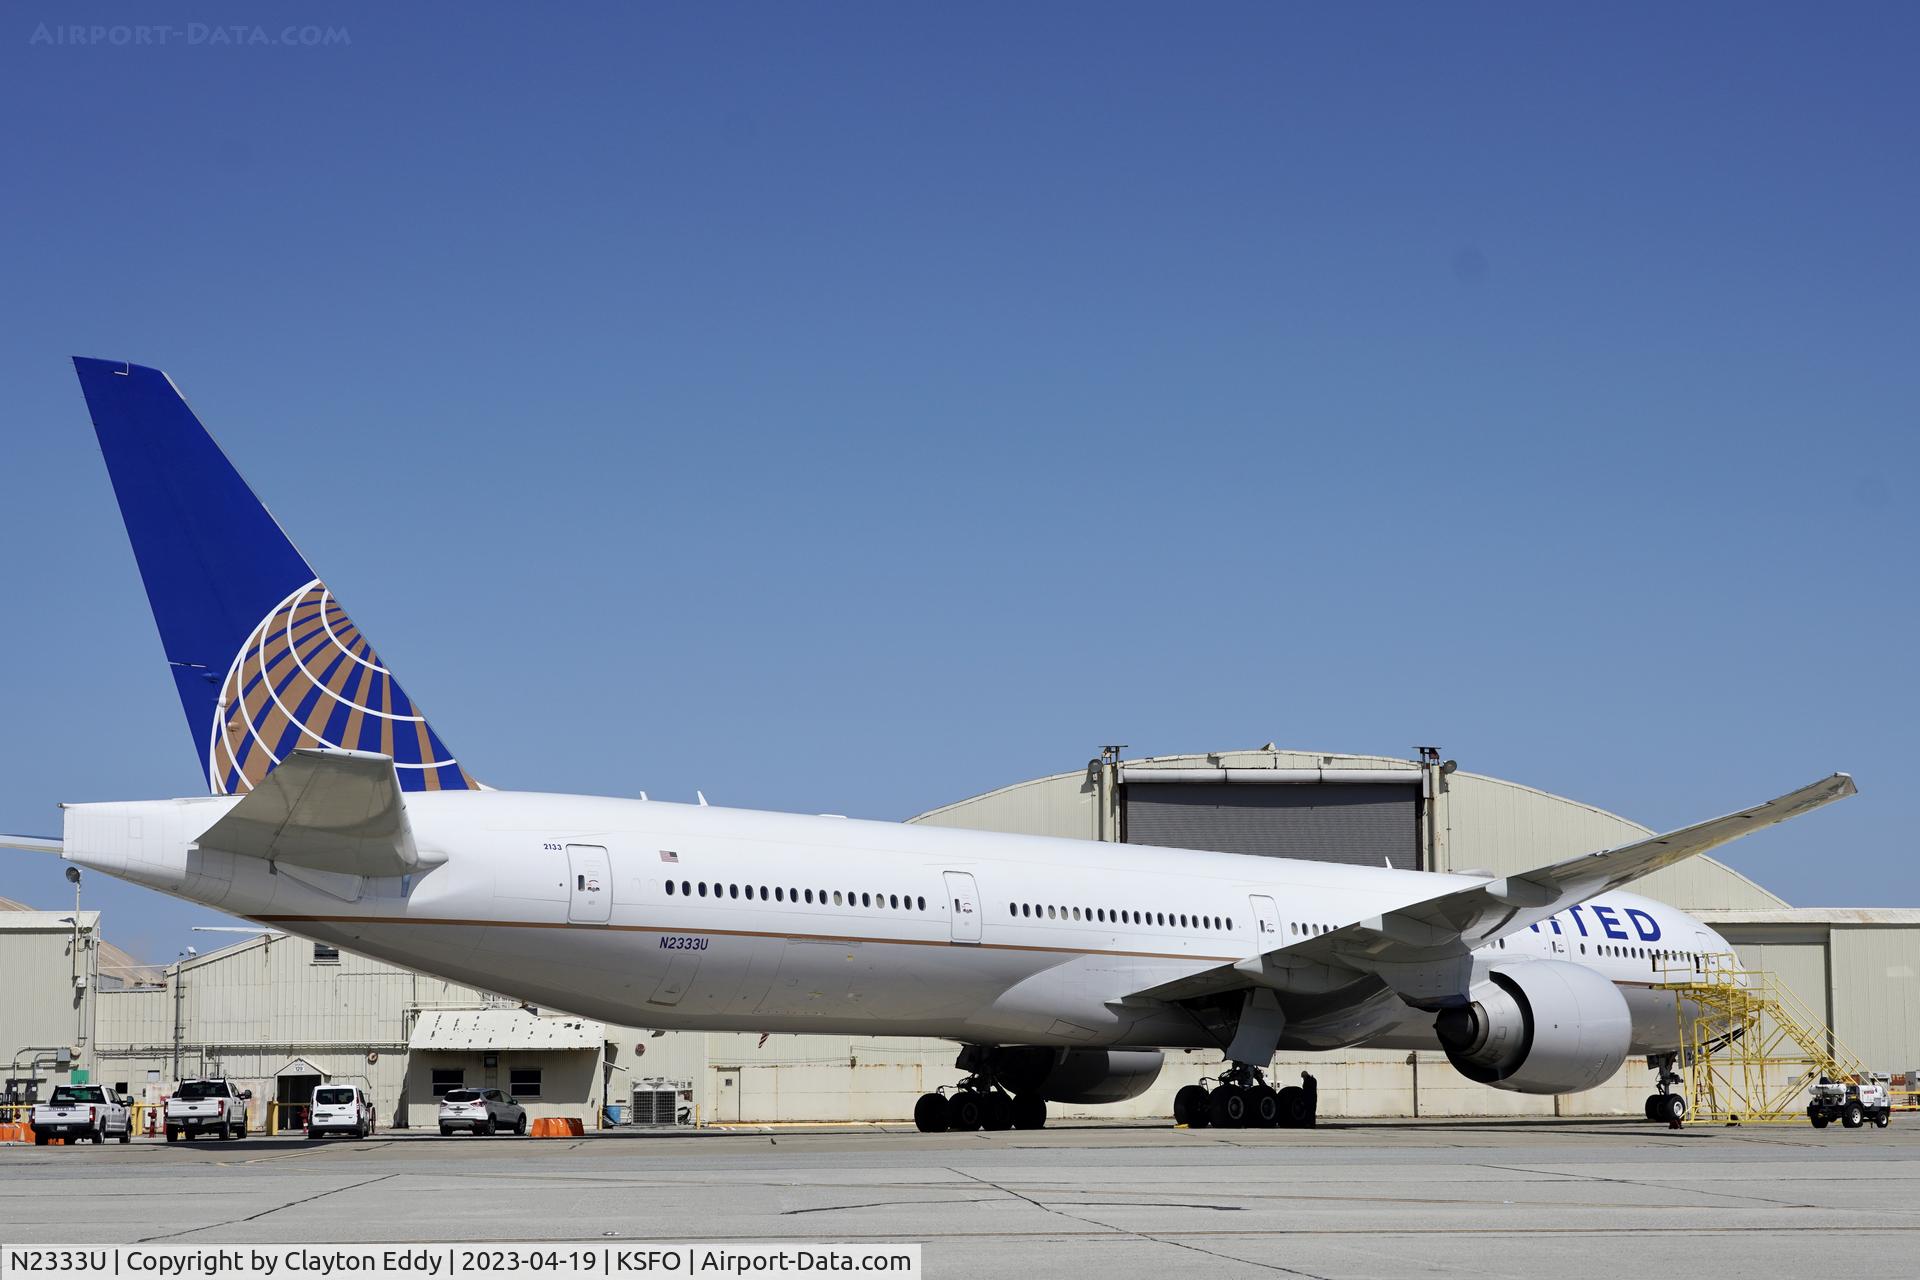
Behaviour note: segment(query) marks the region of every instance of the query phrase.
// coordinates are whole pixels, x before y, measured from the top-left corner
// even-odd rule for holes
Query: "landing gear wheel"
[[[1687,1100],[1683,1095],[1670,1093],[1663,1095],[1656,1095],[1654,1120],[1668,1124],[1686,1119],[1688,1111]]]
[[[1190,1084],[1178,1090],[1175,1096],[1173,1107],[1173,1116],[1176,1124],[1184,1125],[1191,1129],[1207,1127],[1210,1120],[1210,1105],[1208,1092],[1202,1085]]]
[[[1260,1084],[1246,1090],[1248,1105],[1248,1123],[1251,1127],[1268,1128],[1277,1127],[1280,1122],[1280,1109],[1277,1091],[1265,1084]]]
[[[1864,1112],[1862,1106],[1857,1102],[1849,1102],[1845,1107],[1842,1113],[1842,1123],[1845,1128],[1856,1129],[1862,1126],[1864,1119]]]
[[[1248,1101],[1245,1090],[1235,1085],[1222,1085],[1214,1090],[1210,1096],[1210,1119],[1214,1127],[1225,1128],[1240,1128],[1246,1124],[1248,1115]]]
[[[1012,1101],[1006,1094],[995,1089],[980,1094],[981,1126],[984,1130],[1003,1131],[1012,1128]]]
[[[953,1132],[972,1132],[982,1128],[982,1103],[980,1095],[968,1090],[956,1092],[949,1100],[948,1115],[948,1126]]]
[[[949,1106],[947,1098],[937,1093],[923,1094],[917,1101],[914,1110],[914,1119],[917,1130],[924,1133],[945,1132],[949,1126]]]
[[[1313,1119],[1312,1110],[1304,1090],[1298,1086],[1286,1086],[1278,1091],[1279,1123],[1281,1127],[1295,1128],[1310,1127]]]
[[[1017,1095],[1012,1101],[1012,1121],[1014,1129],[1025,1130],[1036,1130],[1044,1127],[1047,1119],[1046,1101],[1043,1096],[1036,1093]]]
[[[1656,1109],[1661,1095],[1653,1094],[1647,1096],[1643,1104],[1644,1117],[1649,1121],[1657,1121]]]

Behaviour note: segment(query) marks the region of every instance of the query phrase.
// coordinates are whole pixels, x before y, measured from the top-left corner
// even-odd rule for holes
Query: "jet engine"
[[[1469,1079],[1498,1089],[1533,1094],[1553,1094],[1591,1090],[1612,1076],[1624,1063],[1630,1046],[1631,1016],[1625,999],[1608,979],[1585,967],[1562,961],[1540,960],[1496,967],[1470,994],[1470,1004],[1441,1011],[1434,1026],[1451,1064]]]
[[[1054,1048],[1043,1046],[1009,1046],[976,1051],[981,1056],[971,1061],[964,1052],[959,1065],[986,1073],[1016,1094],[1038,1093],[1049,1101],[1076,1104],[1099,1104],[1121,1102],[1138,1096],[1153,1085],[1163,1065],[1163,1055],[1159,1050]]]

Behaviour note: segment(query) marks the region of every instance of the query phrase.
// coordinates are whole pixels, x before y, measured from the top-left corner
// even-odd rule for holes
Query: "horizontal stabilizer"
[[[63,842],[61,838],[8,834],[0,834],[0,848],[16,849],[25,851],[49,853],[57,855],[63,853]]]
[[[421,868],[393,759],[384,755],[334,749],[296,749],[198,839],[201,846],[324,872],[354,876],[387,877],[409,874]]]

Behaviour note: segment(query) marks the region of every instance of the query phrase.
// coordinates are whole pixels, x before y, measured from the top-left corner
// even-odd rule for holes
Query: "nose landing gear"
[[[1687,1115],[1688,1107],[1685,1096],[1672,1091],[1672,1086],[1683,1083],[1683,1078],[1675,1071],[1678,1055],[1673,1053],[1648,1056],[1649,1063],[1657,1073],[1657,1091],[1646,1098],[1644,1106],[1646,1118],[1650,1121],[1667,1124],[1677,1128]]]

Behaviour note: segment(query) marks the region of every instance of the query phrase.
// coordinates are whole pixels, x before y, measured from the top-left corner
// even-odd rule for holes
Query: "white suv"
[[[359,1085],[330,1083],[317,1086],[313,1092],[306,1133],[308,1140],[317,1139],[328,1133],[341,1133],[361,1140],[371,1135],[375,1126],[374,1108],[365,1091]]]
[[[516,1100],[497,1089],[452,1089],[443,1097],[438,1116],[440,1131],[443,1136],[449,1136],[460,1128],[476,1134],[492,1134],[504,1129],[523,1136],[527,1130],[527,1118],[525,1110]]]

